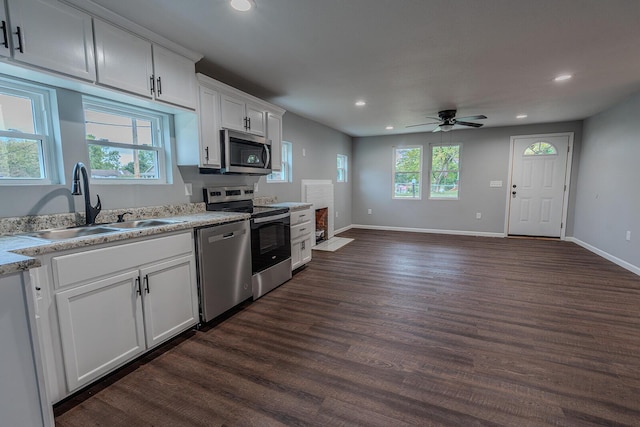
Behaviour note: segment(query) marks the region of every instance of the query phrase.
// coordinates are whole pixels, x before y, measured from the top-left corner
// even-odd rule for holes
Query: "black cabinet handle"
[[[248,122],[248,127],[246,128],[250,130],[251,128],[251,121],[250,117],[247,118]]]
[[[162,93],[161,82],[161,77],[158,77],[157,80],[157,94],[159,97]]]
[[[145,290],[148,295],[150,293],[149,284],[149,280],[148,275],[145,275],[144,278],[145,286]]]
[[[209,147],[205,147],[205,159],[208,163],[209,157]]]
[[[20,53],[24,53],[23,49],[22,40],[22,34],[20,26],[18,26],[17,25],[15,34],[17,35],[18,39],[18,45],[17,49]]]
[[[153,95],[155,91],[155,82],[154,75],[151,75],[150,78],[150,91],[151,95]]]
[[[140,283],[140,278],[139,276],[135,279],[136,287],[136,292],[138,295],[142,295]]]
[[[9,47],[7,30],[7,26],[6,21],[3,20],[1,24],[2,31],[3,35],[3,40],[2,45],[6,48],[8,48]]]

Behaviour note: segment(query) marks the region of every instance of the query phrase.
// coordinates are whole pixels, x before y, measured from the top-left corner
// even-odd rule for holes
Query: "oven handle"
[[[280,215],[265,217],[252,219],[252,221],[256,224],[264,223],[268,222],[272,222],[289,217],[290,215],[289,213],[285,213]]]

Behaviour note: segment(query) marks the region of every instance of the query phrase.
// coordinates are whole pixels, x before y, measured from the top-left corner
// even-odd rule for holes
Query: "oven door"
[[[258,273],[291,257],[290,234],[290,213],[285,213],[274,216],[266,217],[262,217],[251,219],[251,242],[252,264],[253,275]]]
[[[222,140],[223,148],[224,164],[226,173],[259,174],[271,174],[271,164],[270,143],[265,138],[226,129],[222,129]]]

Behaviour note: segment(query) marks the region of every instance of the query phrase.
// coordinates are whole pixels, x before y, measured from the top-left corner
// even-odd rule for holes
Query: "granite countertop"
[[[280,207],[289,208],[289,210],[293,212],[296,211],[304,210],[312,207],[314,205],[310,203],[298,202],[282,202],[278,203],[269,203],[261,206],[274,207]]]
[[[40,266],[40,261],[34,256],[60,251],[141,237],[151,236],[162,233],[184,230],[242,220],[251,218],[249,214],[243,213],[221,212],[207,212],[193,213],[193,214],[165,217],[160,218],[166,220],[181,221],[159,226],[133,229],[119,230],[107,233],[53,241],[20,234],[0,236],[0,276],[26,270]]]

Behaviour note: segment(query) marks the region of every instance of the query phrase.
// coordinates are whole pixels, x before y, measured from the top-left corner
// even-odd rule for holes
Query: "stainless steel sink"
[[[143,219],[139,220],[135,220],[122,222],[119,222],[107,224],[108,227],[122,229],[146,228],[151,227],[161,226],[174,224],[184,222],[182,221],[175,220],[155,219]]]
[[[61,240],[101,234],[111,233],[119,231],[119,230],[113,228],[101,226],[95,226],[93,227],[79,227],[60,229],[56,229],[44,230],[26,234],[29,236],[49,240]]]

